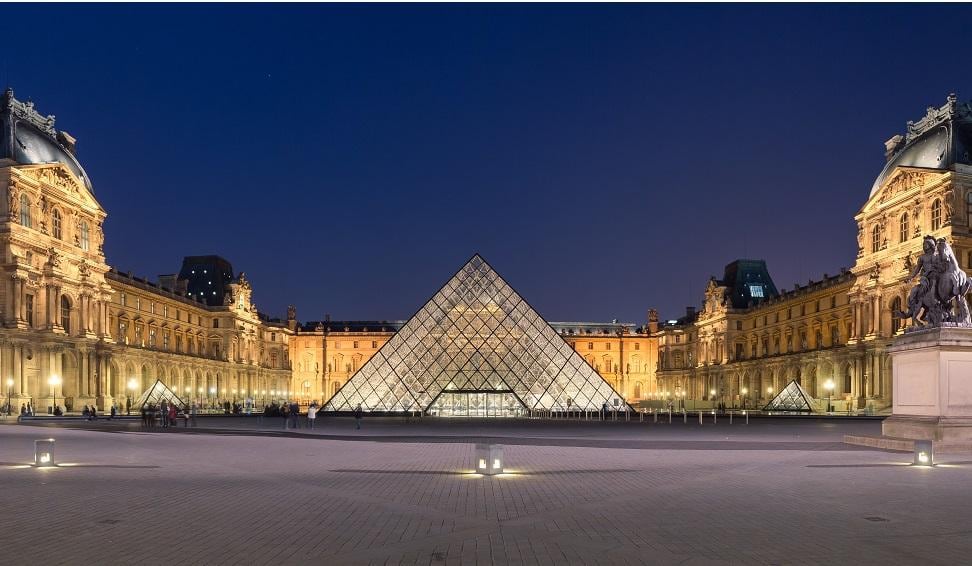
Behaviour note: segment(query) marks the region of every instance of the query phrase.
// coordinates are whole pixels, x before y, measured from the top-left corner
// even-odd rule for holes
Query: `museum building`
[[[857,224],[857,256],[853,267],[786,290],[776,290],[764,262],[741,260],[727,266],[722,277],[709,280],[701,310],[690,309],[684,317],[664,323],[658,332],[659,386],[676,399],[700,400],[732,406],[761,406],[794,379],[823,407],[830,398],[836,410],[889,410],[892,402],[891,366],[887,350],[894,336],[901,334],[912,321],[892,315],[906,309],[911,277],[922,248],[923,235],[946,239],[954,249],[961,267],[969,273],[972,263],[972,107],[950,94],[942,107],[929,107],[921,119],[907,123],[905,132],[885,142],[886,164],[871,186],[861,209],[853,216]]]
[[[107,214],[95,197],[94,186],[76,158],[76,138],[55,129],[55,117],[41,115],[31,102],[20,102],[8,88],[0,99],[0,189],[5,195],[0,226],[4,278],[0,287],[3,327],[0,331],[0,362],[4,401],[9,401],[15,413],[29,402],[36,413],[48,412],[55,404],[69,411],[92,405],[105,412],[114,404],[120,409],[158,380],[201,406],[244,396],[267,397],[270,391],[288,392],[290,385],[289,339],[292,333],[284,321],[273,321],[261,315],[252,302],[252,289],[243,272],[235,275],[229,262],[215,256],[185,257],[181,273],[152,281],[110,268],[104,255],[102,226]]]

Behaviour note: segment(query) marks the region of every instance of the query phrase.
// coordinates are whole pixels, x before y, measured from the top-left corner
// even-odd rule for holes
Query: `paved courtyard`
[[[197,430],[141,431],[137,424],[95,424],[97,430],[25,424],[0,426],[0,496],[4,510],[0,531],[0,564],[130,564],[154,562],[181,564],[672,564],[967,563],[972,555],[969,519],[972,456],[946,455],[935,469],[906,467],[909,456],[841,444],[842,434],[878,434],[879,421],[756,420],[748,424],[682,424],[423,421],[408,423],[395,419],[366,419],[358,432],[350,419],[325,419],[318,431],[287,432],[246,419],[201,419]],[[506,467],[514,473],[492,478],[472,475],[473,439],[490,438],[505,445]],[[57,469],[28,468],[34,438],[55,437]]]

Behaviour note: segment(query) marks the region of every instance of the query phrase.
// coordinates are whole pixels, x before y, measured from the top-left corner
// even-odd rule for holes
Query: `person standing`
[[[170,426],[174,428],[177,427],[177,412],[175,403],[170,403],[169,405],[167,418]]]
[[[299,404],[295,401],[289,404],[289,411],[291,424],[293,429],[299,429]]]
[[[192,426],[195,428],[197,425],[196,419],[197,413],[197,404],[193,401],[191,408],[191,416]]]
[[[160,405],[160,423],[162,428],[164,429],[168,428],[168,405],[167,400],[163,399]]]
[[[307,413],[308,427],[313,430],[315,427],[316,415],[318,411],[316,401],[308,407]]]
[[[283,430],[287,430],[288,425],[289,421],[289,408],[286,404],[282,404],[280,408],[280,414],[282,418],[283,422]]]
[[[355,408],[353,413],[355,421],[356,426],[356,430],[361,430],[361,422],[363,411],[360,402]]]

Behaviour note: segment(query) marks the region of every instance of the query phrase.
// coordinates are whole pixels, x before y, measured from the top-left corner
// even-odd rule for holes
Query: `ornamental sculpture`
[[[925,236],[923,240],[923,253],[918,259],[908,280],[912,281],[916,276],[920,276],[918,284],[911,290],[908,300],[908,311],[893,313],[900,318],[911,318],[914,326],[972,326],[968,302],[964,296],[972,289],[972,284],[966,274],[959,266],[952,248],[944,238],[935,239],[931,236]]]

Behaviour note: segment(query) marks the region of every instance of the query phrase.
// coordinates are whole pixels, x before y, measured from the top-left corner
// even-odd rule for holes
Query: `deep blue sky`
[[[707,279],[736,257],[764,257],[779,288],[852,265],[856,249],[854,217],[883,163],[883,142],[955,90],[963,100],[971,97],[967,35],[932,22],[969,20],[968,6],[827,6],[608,5],[122,6],[4,6],[4,44],[0,79],[79,139],[79,154],[108,215],[106,252],[110,265],[145,276],[177,272],[183,255],[218,253],[249,274],[260,310],[279,316],[293,302],[300,318],[398,319],[407,317],[477,250],[549,320],[643,321],[650,306],[669,318],[700,302]]]

